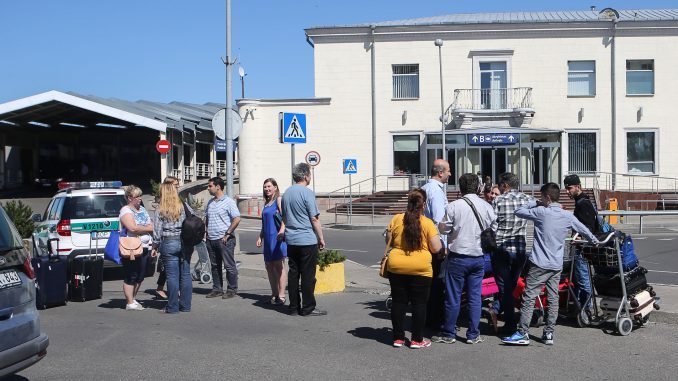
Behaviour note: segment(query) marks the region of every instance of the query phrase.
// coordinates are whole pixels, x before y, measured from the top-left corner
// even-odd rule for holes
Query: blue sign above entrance
[[[472,134],[468,135],[468,141],[469,145],[475,146],[482,145],[508,145],[517,144],[519,140],[519,135],[507,133],[508,134],[498,133],[493,133],[489,134]]]

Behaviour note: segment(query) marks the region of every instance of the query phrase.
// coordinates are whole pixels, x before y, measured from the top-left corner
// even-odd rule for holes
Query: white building
[[[561,183],[565,173],[576,172],[598,179],[602,187],[624,188],[632,179],[624,174],[650,175],[632,178],[656,187],[675,187],[673,178],[662,183],[661,177],[678,178],[678,151],[671,146],[678,138],[673,112],[678,104],[678,10],[619,10],[594,11],[463,14],[349,26],[314,27],[305,30],[314,51],[315,98],[274,100],[244,99],[237,102],[241,115],[246,116],[240,140],[240,194],[259,195],[264,178],[276,177],[283,191],[290,184],[291,146],[279,143],[279,112],[307,113],[308,143],[296,145],[296,162],[302,162],[307,151],[319,151],[322,160],[315,170],[316,192],[326,193],[348,185],[348,177],[342,174],[341,158],[352,157],[358,159],[358,174],[353,176],[353,184],[361,181],[362,193],[394,186],[393,176],[399,174],[426,174],[433,158],[442,157],[441,130],[441,82],[447,151],[453,174],[451,184],[465,171],[493,177],[507,170],[519,174],[525,187],[550,181]],[[443,40],[440,49],[433,41]]]

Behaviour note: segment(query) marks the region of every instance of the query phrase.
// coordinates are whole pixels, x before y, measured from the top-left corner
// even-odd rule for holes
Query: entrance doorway
[[[500,148],[492,147],[490,148],[481,148],[481,160],[480,171],[484,180],[488,176],[490,177],[493,184],[497,182],[498,176],[503,173],[507,172],[507,148]]]

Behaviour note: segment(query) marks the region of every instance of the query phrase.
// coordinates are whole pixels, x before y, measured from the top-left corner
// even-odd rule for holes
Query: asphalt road
[[[678,284],[678,232],[663,228],[651,229],[645,234],[632,234],[637,255],[642,266],[646,267],[649,271],[647,275],[648,281],[652,283],[669,284]],[[328,247],[342,250],[348,259],[366,266],[376,266],[383,254],[384,244],[381,230],[354,230],[324,229],[324,237]],[[261,253],[261,249],[256,248],[255,244],[260,222],[254,220],[244,220],[240,229],[240,239],[241,250],[253,253]],[[635,231],[630,228],[624,231]]]
[[[240,297],[229,300],[204,299],[209,287],[195,284],[192,312],[175,315],[158,314],[163,302],[150,300],[150,295],[143,294],[139,298],[149,309],[139,312],[125,312],[121,291],[105,292],[104,299],[49,309],[41,312],[42,327],[51,337],[46,359],[20,373],[14,380],[237,380],[293,380],[437,379],[522,379],[526,380],[557,379],[628,379],[673,380],[678,372],[675,356],[678,331],[671,325],[652,323],[624,338],[596,328],[581,329],[562,325],[556,329],[556,346],[548,347],[536,342],[527,348],[503,347],[497,337],[489,334],[484,319],[481,325],[485,342],[473,346],[461,343],[450,345],[436,344],[425,350],[395,349],[390,346],[391,339],[389,314],[383,309],[383,296],[355,292],[318,296],[318,305],[330,312],[325,317],[292,317],[266,304],[268,285],[266,279],[241,277]],[[541,329],[533,329],[533,335],[541,335]]]

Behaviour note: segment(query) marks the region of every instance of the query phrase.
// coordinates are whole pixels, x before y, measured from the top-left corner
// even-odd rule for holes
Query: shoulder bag
[[[480,234],[481,242],[481,248],[484,253],[494,253],[497,249],[496,237],[496,233],[490,227],[484,228],[478,213],[475,207],[471,201],[464,197],[462,197],[471,208],[480,227],[481,231],[481,236]]]
[[[119,248],[120,256],[125,259],[134,260],[136,256],[139,256],[143,254],[143,245],[139,237],[127,237],[127,230],[123,228],[119,238]]]
[[[388,278],[389,277],[388,266],[388,257],[389,253],[390,253],[393,236],[391,234],[385,248],[384,254],[381,260],[380,267],[379,275],[384,278]]]
[[[180,236],[183,243],[188,246],[194,246],[201,242],[205,236],[206,226],[202,219],[192,214],[186,204],[187,203],[183,203],[183,207],[185,212],[185,217],[182,223],[181,233]]]

